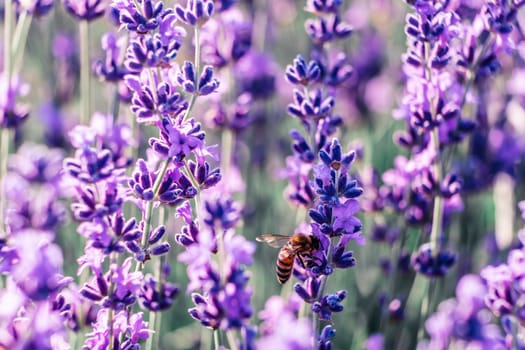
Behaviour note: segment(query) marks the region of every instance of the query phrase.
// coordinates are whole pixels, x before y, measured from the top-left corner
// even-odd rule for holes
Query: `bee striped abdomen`
[[[291,277],[295,256],[296,255],[293,249],[288,244],[280,249],[278,256],[276,267],[276,272],[278,280],[282,285]]]

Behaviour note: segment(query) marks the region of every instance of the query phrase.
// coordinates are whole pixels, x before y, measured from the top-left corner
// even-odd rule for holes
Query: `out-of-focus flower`
[[[235,66],[235,72],[236,78],[239,83],[241,91],[248,93],[255,99],[266,99],[271,97],[275,91],[275,72],[276,70],[271,57],[265,54],[255,52],[251,50],[240,59]]]
[[[102,0],[62,0],[66,10],[70,14],[78,19],[82,20],[91,21],[96,19],[102,16],[106,10],[107,4]]]
[[[44,146],[28,143],[24,143],[17,152],[16,154],[11,155],[8,161],[9,170],[21,176],[29,182],[41,184],[48,184],[53,185],[60,181],[63,156],[63,152],[58,149],[49,149]]]
[[[209,20],[203,28],[201,40],[203,60],[207,63],[219,68],[238,61],[248,52],[251,46],[252,36],[252,23],[248,20],[243,18],[243,13],[235,8],[220,14],[221,16]]]
[[[475,347],[481,349],[504,349],[506,348],[504,339],[499,330],[497,325],[491,323],[483,304],[483,299],[486,292],[486,288],[479,277],[472,275],[466,275],[459,282],[456,289],[456,298],[447,300],[441,303],[438,308],[438,311],[425,322],[425,326],[430,336],[430,341],[419,344],[418,349],[441,349],[453,344],[462,348]]]
[[[16,76],[11,76],[10,82],[6,77],[4,71],[0,75],[0,127],[15,129],[19,127],[29,115],[29,107],[26,105],[18,103],[16,101],[18,97],[22,97],[28,94],[29,90],[29,85],[25,84]]]
[[[105,60],[95,61],[93,69],[100,79],[107,81],[115,82],[123,80],[124,76],[130,72],[122,65],[121,58],[121,53],[124,42],[123,38],[118,39],[112,32],[105,33],[101,40],[102,48],[105,52]]]
[[[310,323],[307,319],[297,319],[294,314],[294,310],[290,308],[288,303],[277,297],[272,297],[266,302],[265,309],[260,312],[259,316],[263,321],[261,328],[263,331],[263,336],[257,342],[257,348],[265,349],[274,348],[282,348],[298,350],[312,349],[313,340],[313,336]],[[292,333],[290,329],[294,330]]]
[[[412,266],[417,272],[430,277],[440,277],[445,276],[447,272],[454,264],[456,260],[456,256],[450,252],[440,250],[435,257],[429,244],[424,244],[419,248],[418,252],[414,253],[412,259]]]
[[[20,12],[25,11],[31,14],[36,17],[41,17],[45,15],[50,12],[54,4],[54,0],[16,0],[14,1],[17,6],[17,11]]]
[[[36,349],[49,350],[53,349],[62,350],[70,350],[61,315],[53,309],[49,301],[42,301],[32,305],[23,293],[15,287],[12,282],[8,280],[7,287],[0,292],[0,301],[3,306],[3,311],[0,315],[0,345],[8,349]]]

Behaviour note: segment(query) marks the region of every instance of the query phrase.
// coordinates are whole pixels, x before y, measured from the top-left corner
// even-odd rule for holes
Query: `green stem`
[[[153,346],[153,343],[156,343],[158,347],[158,341],[159,335],[157,327],[157,317],[158,315],[160,319],[160,311],[157,316],[157,312],[151,311],[149,313],[149,322],[148,327],[150,327],[153,325],[154,332],[150,336],[146,341],[145,346],[145,350],[150,350],[159,348]]]
[[[200,61],[201,57],[200,50],[200,26],[196,25],[194,30],[195,50],[194,64],[195,70],[195,75],[197,84],[200,76]],[[198,87],[196,87],[197,91],[198,93]]]
[[[12,55],[13,59],[13,73],[16,74],[20,71],[23,61],[26,45],[27,39],[33,16],[24,10],[20,16],[18,21],[16,27],[13,40]]]
[[[169,157],[164,162],[160,171],[157,175],[153,188],[154,197],[153,200],[149,201],[146,207],[145,216],[145,224],[143,229],[142,244],[143,249],[146,250],[149,246],[148,240],[149,236],[149,229],[151,224],[153,204],[158,194],[163,179],[172,159],[173,158]]]
[[[117,121],[120,107],[120,105],[119,83],[115,82],[114,84],[115,90],[113,102],[112,111],[113,121]],[[129,40],[129,32],[128,32],[125,37],[125,41],[124,42],[120,48],[120,51],[118,60],[118,64],[123,64],[125,58],[126,50]],[[136,118],[133,118],[133,122],[136,123]]]
[[[81,62],[80,92],[81,94],[81,124],[87,124],[89,120],[91,99],[90,78],[89,37],[89,22],[85,20],[81,20],[79,24],[79,28],[81,56],[80,58]]]
[[[109,343],[108,350],[113,350],[114,342],[114,323],[113,325],[114,312],[113,308],[110,307],[108,310],[108,317],[109,339]],[[109,293],[110,297],[114,292],[115,286],[112,281],[112,276],[111,265],[115,264],[116,262],[116,257],[115,253],[111,253],[110,258],[110,264]]]
[[[439,241],[442,229],[443,219],[443,211],[444,207],[443,198],[438,191],[434,199],[434,204],[432,224],[432,228],[430,238],[430,245],[431,251],[433,256],[437,256],[439,252],[440,246]],[[439,160],[439,132],[437,127],[432,130],[431,139],[432,145],[436,153],[436,160],[434,164],[434,171],[435,181],[439,189],[442,180],[441,167]]]
[[[2,128],[0,134],[0,238],[4,238],[7,237],[7,229],[5,225],[5,212],[6,208],[5,201],[6,198],[5,193],[6,186],[4,182],[7,172],[7,159],[9,154],[10,136],[9,129],[5,128]],[[4,73],[4,78],[7,82],[8,89],[11,84],[12,70],[12,36],[15,17],[14,14],[13,0],[6,0],[4,6],[4,41],[3,45],[4,53],[4,63],[3,67]]]
[[[113,326],[114,310],[111,308],[109,308],[108,313],[108,319],[109,335],[109,339],[108,350],[113,350],[114,340],[114,324]]]
[[[149,326],[153,325],[154,332],[147,340],[145,346],[145,350],[159,349],[160,336],[161,332],[160,328],[161,326],[162,313],[159,311],[153,311],[149,310]],[[162,273],[163,266],[166,259],[166,255],[161,255],[159,258],[157,267],[154,271],[154,276],[156,281],[158,281],[159,294],[162,295],[163,294]],[[160,207],[158,211],[158,220],[160,226],[164,221],[165,211],[164,207]]]
[[[226,331],[226,336],[228,340],[228,344],[229,344],[231,350],[239,350],[238,344],[237,343],[237,339],[232,329]]]
[[[191,95],[187,110],[183,118],[183,122],[188,118],[193,107],[195,103],[196,97],[197,96],[195,93]]]
[[[427,289],[426,293],[424,293],[423,299],[421,303],[421,306],[419,318],[420,319],[418,332],[417,334],[418,344],[424,337],[425,331],[424,327],[425,321],[430,313],[431,308],[431,304],[433,296],[433,291],[435,288],[435,279],[431,278],[427,283],[426,287]]]
[[[120,107],[120,99],[119,88],[118,83],[114,83],[114,94],[112,103],[111,112],[112,118],[114,122],[117,121]]]
[[[220,331],[218,329],[214,329],[213,331],[214,349],[217,350],[220,348],[221,344],[220,335]]]
[[[0,238],[7,237],[7,229],[4,222],[5,218],[5,214],[6,206],[5,204],[6,200],[5,192],[6,186],[4,182],[7,174],[7,160],[9,155],[10,135],[9,129],[2,127],[0,135]]]
[[[14,11],[13,0],[6,0],[4,7],[4,51],[4,69],[5,79],[10,82],[12,71],[11,72],[12,66],[11,67],[12,62],[12,48],[11,46],[13,42],[12,35],[14,23]]]

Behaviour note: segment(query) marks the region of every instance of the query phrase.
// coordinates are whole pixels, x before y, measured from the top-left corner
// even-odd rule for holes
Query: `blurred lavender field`
[[[362,0],[5,0],[0,4],[2,23],[0,98],[0,349],[370,349],[525,349],[525,44],[523,0],[408,0],[404,1]]]

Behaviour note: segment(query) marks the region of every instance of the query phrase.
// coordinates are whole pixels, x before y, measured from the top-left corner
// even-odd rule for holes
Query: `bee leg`
[[[297,253],[297,257],[300,263],[303,268],[306,268],[306,265],[303,259],[302,255],[298,254]]]

